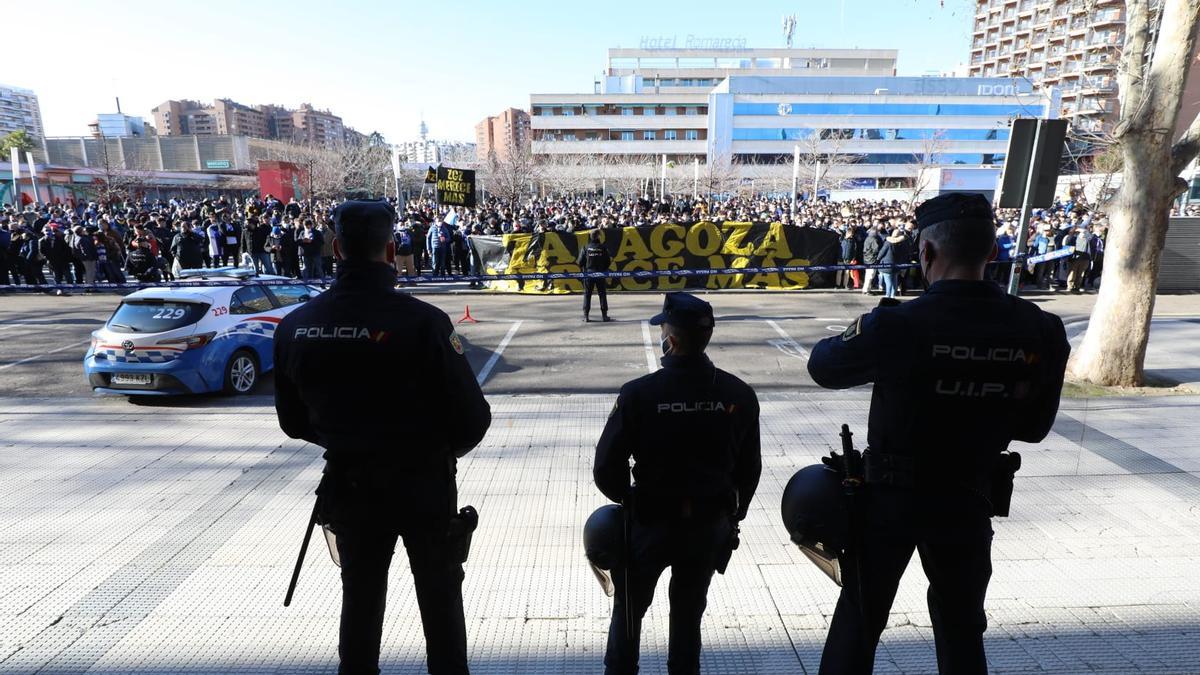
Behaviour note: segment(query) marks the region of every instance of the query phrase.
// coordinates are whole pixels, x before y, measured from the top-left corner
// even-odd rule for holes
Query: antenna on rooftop
[[[787,48],[792,48],[793,40],[793,36],[797,22],[795,13],[783,16],[783,29]]]

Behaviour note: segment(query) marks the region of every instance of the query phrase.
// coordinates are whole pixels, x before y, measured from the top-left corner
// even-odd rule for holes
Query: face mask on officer
[[[923,237],[919,237],[918,245],[919,247],[918,259],[921,273],[921,282],[923,290],[927,291],[929,287],[928,270],[932,267],[933,261],[936,256],[936,251],[932,244]]]

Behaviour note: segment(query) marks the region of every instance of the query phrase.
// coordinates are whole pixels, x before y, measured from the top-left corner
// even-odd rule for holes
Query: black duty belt
[[[866,483],[886,485],[909,488],[916,487],[917,473],[916,461],[914,457],[902,455],[877,452],[869,450],[863,454]]]
[[[653,519],[709,519],[728,514],[733,512],[732,499],[727,496],[649,496],[638,493],[634,508],[638,515]]]

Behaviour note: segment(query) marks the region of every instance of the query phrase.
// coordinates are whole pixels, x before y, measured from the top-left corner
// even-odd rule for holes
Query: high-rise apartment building
[[[1061,95],[1060,115],[1070,120],[1073,131],[1100,134],[1110,131],[1118,118],[1117,75],[1119,57],[1125,36],[1125,11],[1123,0],[977,0],[969,70],[970,76],[1010,78],[1029,81],[1044,91],[1055,87]]]
[[[341,118],[327,110],[317,110],[310,104],[304,104],[295,110],[277,105],[248,106],[228,99],[216,99],[211,106],[192,100],[172,100],[164,102],[153,109],[154,123],[160,134],[166,136],[189,135],[239,135],[274,139],[332,149],[347,140],[347,128]]]
[[[42,137],[44,132],[37,95],[31,90],[0,84],[0,136],[15,131],[22,130],[33,136]]]
[[[325,148],[337,147],[345,141],[345,128],[342,118],[333,114],[327,110],[317,110],[310,104],[305,103],[292,113],[295,141],[302,144]]]
[[[514,152],[528,154],[531,146],[530,115],[527,111],[510,108],[494,116],[490,116],[476,125],[476,149],[478,161],[485,162],[494,157],[497,161],[504,162],[509,160]]]

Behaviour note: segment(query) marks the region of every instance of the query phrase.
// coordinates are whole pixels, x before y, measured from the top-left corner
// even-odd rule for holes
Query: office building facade
[[[591,173],[612,176],[619,165],[648,178],[661,176],[656,167],[665,162],[678,175],[721,168],[760,191],[790,191],[790,179],[797,152],[814,172],[824,174],[824,185],[842,191],[877,191],[863,196],[893,196],[904,190],[944,191],[948,189],[993,190],[1004,160],[1011,120],[1021,117],[1057,116],[1059,103],[1052,92],[1037,92],[1031,83],[997,78],[895,77],[895,51],[875,50],[744,50],[742,57],[709,56],[708,67],[699,67],[694,54],[664,57],[666,62],[637,57],[630,68],[612,66],[614,57],[629,50],[611,50],[609,69],[592,94],[535,94],[531,96],[532,153],[535,161],[583,176],[587,166],[605,165]],[[720,67],[738,64],[744,67],[721,72]]]
[[[686,161],[708,154],[708,116],[709,93],[726,78],[738,76],[792,78],[894,76],[897,52],[893,50],[821,49],[630,49],[610,48],[606,68],[591,94],[532,94],[530,103],[533,156],[547,158],[557,155],[595,154],[610,157],[666,154],[671,160]]]
[[[97,115],[97,119],[88,125],[93,138],[119,138],[142,137],[154,135],[154,128],[145,123],[142,117],[126,115],[122,113],[103,113]]]

